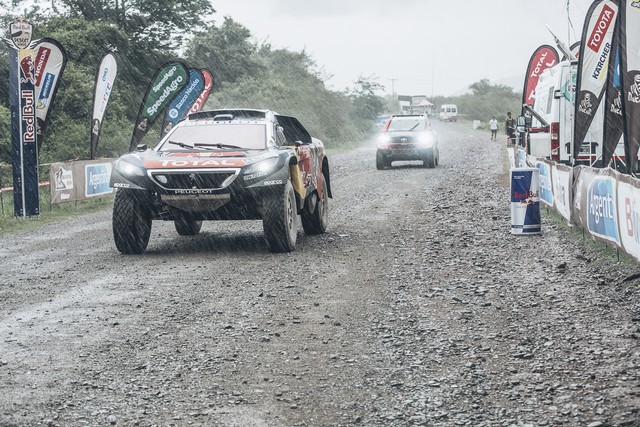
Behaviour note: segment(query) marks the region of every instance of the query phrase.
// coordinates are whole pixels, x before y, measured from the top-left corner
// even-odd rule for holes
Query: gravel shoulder
[[[324,236],[298,236],[298,249],[290,255],[268,253],[259,222],[206,222],[200,236],[178,237],[170,223],[155,222],[147,254],[127,257],[116,252],[111,235],[110,210],[46,226],[38,230],[3,237],[0,256],[0,425],[206,425],[239,426],[345,425],[540,426],[571,425],[607,426],[640,425],[640,293],[636,282],[621,282],[638,269],[636,264],[604,262],[598,248],[572,236],[566,227],[544,214],[542,236],[511,236],[506,151],[502,143],[490,142],[488,135],[457,124],[438,124],[442,164],[433,170],[409,162],[385,171],[376,171],[374,144],[330,158],[334,199],[330,201],[330,227]]]

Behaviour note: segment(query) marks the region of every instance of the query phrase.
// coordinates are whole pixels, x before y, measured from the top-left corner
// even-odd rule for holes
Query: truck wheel
[[[328,197],[327,195],[328,191],[324,174],[321,177],[322,198],[317,200],[315,208],[312,213],[302,212],[301,219],[302,224],[305,234],[310,235],[316,235],[325,233],[328,223]]]
[[[113,234],[116,247],[122,254],[139,254],[144,252],[148,244],[151,232],[151,220],[143,204],[144,198],[144,194],[140,191],[134,191],[123,189],[119,189],[116,194],[114,202],[112,221]]]
[[[436,164],[435,155],[435,153],[431,152],[431,153],[426,155],[423,161],[423,164],[425,168],[435,168]]]
[[[198,221],[183,219],[178,219],[174,221],[175,228],[177,232],[181,236],[191,236],[199,234],[202,227],[202,221]]]
[[[381,170],[385,169],[388,165],[384,155],[382,153],[378,152],[376,154],[376,166],[377,170]]]
[[[294,251],[297,238],[297,211],[295,195],[291,181],[287,180],[286,184],[274,194],[266,196],[263,202],[263,228],[265,237],[270,251],[280,253]]]

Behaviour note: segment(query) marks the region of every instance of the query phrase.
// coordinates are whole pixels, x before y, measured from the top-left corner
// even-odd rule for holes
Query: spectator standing
[[[505,121],[505,130],[507,137],[507,144],[511,145],[515,143],[515,119],[511,117],[511,112],[507,112],[507,117]]]
[[[491,141],[496,141],[497,137],[498,123],[495,117],[496,116],[493,116],[489,123],[489,127],[491,131]]]

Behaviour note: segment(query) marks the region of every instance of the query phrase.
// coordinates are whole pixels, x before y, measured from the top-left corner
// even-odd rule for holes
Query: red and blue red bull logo
[[[512,219],[511,234],[537,234],[541,233],[540,201],[539,194],[539,172],[537,168],[517,168],[511,170],[511,215]]]

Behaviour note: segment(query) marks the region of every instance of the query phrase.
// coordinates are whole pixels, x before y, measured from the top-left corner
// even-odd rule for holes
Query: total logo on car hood
[[[144,154],[143,163],[144,168],[149,169],[178,168],[211,168],[234,167],[244,167],[253,162],[246,159],[249,153],[242,151],[217,151],[211,152],[207,151],[197,152],[160,152],[150,151]]]

